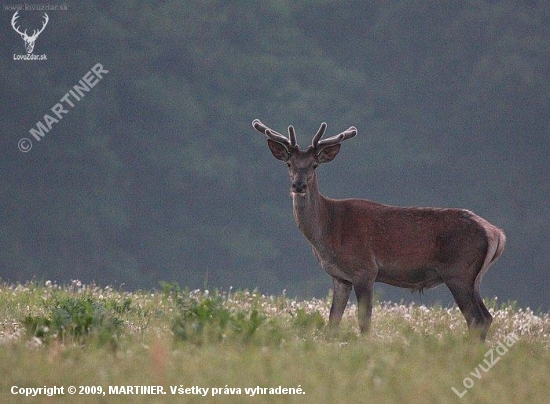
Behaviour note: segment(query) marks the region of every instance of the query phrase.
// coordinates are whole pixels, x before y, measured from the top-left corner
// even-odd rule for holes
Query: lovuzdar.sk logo
[[[17,18],[19,18],[18,11],[16,11],[12,18],[11,23],[14,30],[20,35],[24,42],[24,46],[27,54],[19,54],[21,55],[14,54],[14,60],[47,60],[47,54],[37,55],[33,54],[35,43],[38,37],[43,31],[47,25],[49,21],[48,15],[44,12],[44,20],[40,29],[34,29],[32,35],[27,35],[27,29],[21,32],[21,27],[17,25]]]

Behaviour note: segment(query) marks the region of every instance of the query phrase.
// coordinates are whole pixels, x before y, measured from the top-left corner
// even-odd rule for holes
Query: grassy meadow
[[[132,402],[137,403],[174,402],[236,402],[382,403],[546,403],[550,394],[550,315],[491,300],[488,305],[494,319],[486,344],[467,338],[465,320],[457,308],[434,307],[378,302],[374,310],[371,334],[359,336],[354,305],[348,307],[339,332],[335,336],[328,332],[327,322],[330,298],[299,301],[285,295],[267,296],[255,291],[233,291],[181,290],[177,285],[164,283],[154,292],[127,292],[73,281],[70,285],[59,286],[50,282],[0,286],[0,395],[2,402]],[[26,397],[24,393],[55,387],[63,387],[63,394],[49,397],[46,390],[34,397]],[[161,394],[135,394],[135,386],[163,386],[148,391]],[[68,394],[69,385],[77,388],[76,395]]]

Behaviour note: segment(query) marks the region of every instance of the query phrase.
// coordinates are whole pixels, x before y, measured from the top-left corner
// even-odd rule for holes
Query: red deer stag
[[[318,165],[332,161],[338,153],[342,142],[357,135],[356,127],[352,127],[335,136],[321,140],[327,125],[322,123],[310,146],[300,151],[293,126],[288,127],[288,138],[255,120],[251,123],[255,129],[267,136],[270,150],[274,157],[285,162],[289,168],[294,217],[299,228],[312,245],[314,254],[323,268],[333,279],[333,298],[329,318],[330,329],[338,328],[353,286],[358,301],[358,319],[361,332],[368,331],[372,312],[374,283],[379,282],[420,291],[444,283],[450,290],[458,306],[465,317],[470,331],[484,340],[493,319],[480,297],[481,279],[489,267],[502,254],[506,239],[503,231],[468,210],[390,206],[360,199],[330,200],[319,193],[316,170]]]

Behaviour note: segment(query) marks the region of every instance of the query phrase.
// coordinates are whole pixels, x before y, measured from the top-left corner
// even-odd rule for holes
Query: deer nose
[[[304,193],[307,186],[305,182],[301,181],[296,181],[292,183],[292,192],[297,193]]]

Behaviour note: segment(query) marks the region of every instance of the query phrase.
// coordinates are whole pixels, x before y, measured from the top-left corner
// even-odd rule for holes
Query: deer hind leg
[[[479,293],[479,287],[472,285],[456,282],[458,283],[446,283],[451,292],[459,308],[466,319],[468,326],[471,335],[478,336],[482,341],[485,340],[488,330],[492,321],[492,317],[483,303],[483,302]]]
[[[493,320],[492,316],[486,307],[481,297],[479,290],[479,286],[474,286],[474,291],[476,298],[477,301],[484,315],[484,320],[483,325],[480,336],[482,340],[485,340],[487,334],[491,324]]]
[[[329,320],[329,325],[332,330],[336,329],[339,325],[346,307],[352,287],[351,283],[347,281],[333,277],[333,295],[332,304],[330,309]]]

